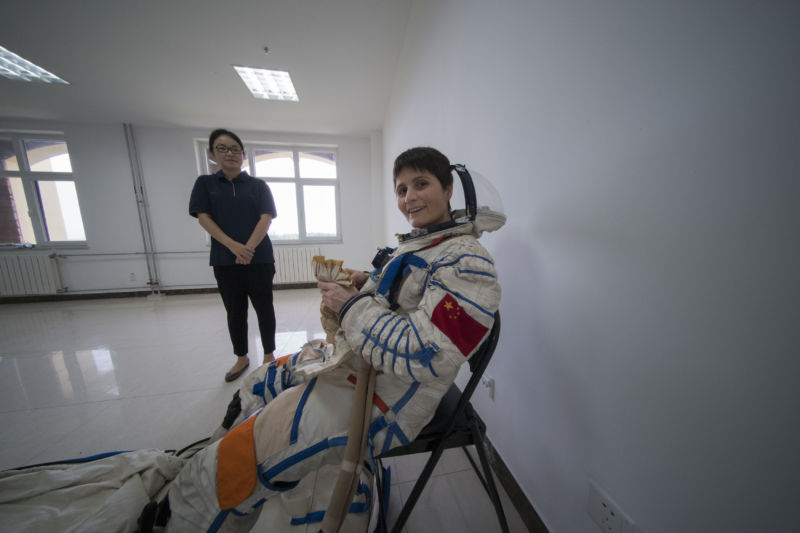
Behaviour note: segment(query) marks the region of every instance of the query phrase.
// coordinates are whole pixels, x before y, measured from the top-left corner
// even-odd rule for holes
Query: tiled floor
[[[225,383],[222,376],[233,362],[222,305],[217,294],[150,297],[0,305],[0,470],[38,463],[88,456],[103,452],[144,448],[178,449],[210,435],[219,424],[231,395],[239,388],[238,382]],[[489,500],[461,450],[446,451],[405,529],[409,532],[485,532],[500,531]],[[277,356],[297,350],[307,339],[324,337],[319,321],[319,295],[317,289],[275,290]],[[424,455],[392,460],[391,519],[403,503],[423,465]],[[501,496],[512,533],[526,531],[524,524],[501,487]],[[255,316],[251,309],[250,324],[250,346],[259,350],[251,355],[251,365],[258,365],[262,357]],[[266,530],[260,521],[254,530]]]

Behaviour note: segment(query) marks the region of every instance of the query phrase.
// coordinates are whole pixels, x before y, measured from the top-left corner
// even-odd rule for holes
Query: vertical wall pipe
[[[155,248],[148,206],[140,162],[135,142],[132,124],[123,124],[131,169],[135,197],[137,205],[149,279],[148,284],[154,293],[158,293],[160,287],[158,269],[155,254]]]

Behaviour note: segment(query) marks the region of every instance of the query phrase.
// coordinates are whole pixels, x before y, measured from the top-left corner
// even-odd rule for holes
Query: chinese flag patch
[[[434,309],[431,320],[433,324],[449,338],[459,349],[466,358],[482,340],[488,329],[469,315],[449,293],[440,301]]]

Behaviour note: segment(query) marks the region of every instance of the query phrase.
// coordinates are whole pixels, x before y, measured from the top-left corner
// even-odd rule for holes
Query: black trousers
[[[274,264],[262,264],[215,266],[214,273],[227,315],[228,327],[234,354],[241,356],[248,355],[248,297],[252,303],[257,316],[264,354],[272,353],[275,349],[275,339],[276,321],[274,312],[272,286],[275,269]]]

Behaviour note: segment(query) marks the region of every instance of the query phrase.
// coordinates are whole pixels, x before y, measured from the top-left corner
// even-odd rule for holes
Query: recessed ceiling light
[[[36,81],[48,83],[54,83],[69,84],[68,82],[10,51],[0,45],[0,75],[7,78],[25,81]]]
[[[285,71],[271,70],[239,66],[234,66],[234,68],[255,98],[288,101],[299,101],[299,98],[292,83],[289,73]]]

